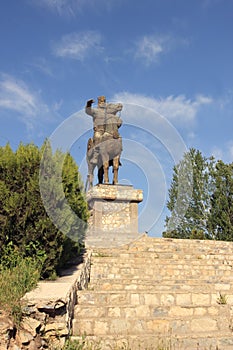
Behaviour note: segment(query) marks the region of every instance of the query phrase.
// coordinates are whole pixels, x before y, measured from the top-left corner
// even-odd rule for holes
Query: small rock
[[[45,333],[49,333],[55,335],[64,336],[68,335],[69,332],[65,324],[63,323],[53,323],[51,324],[47,324],[45,327]]]
[[[41,322],[37,320],[30,317],[26,317],[28,318],[24,318],[22,323],[21,325],[22,329],[23,329],[31,334],[32,334],[33,337],[35,337],[39,328],[41,327]]]
[[[25,306],[22,310],[23,314],[29,316],[36,313],[37,310],[35,306]]]
[[[34,340],[32,341],[31,341],[28,347],[28,350],[38,350],[39,348]]]
[[[19,345],[21,343],[25,345],[31,343],[29,342],[33,340],[33,338],[34,338],[32,334],[24,330],[19,330],[17,333],[17,335],[16,340]]]

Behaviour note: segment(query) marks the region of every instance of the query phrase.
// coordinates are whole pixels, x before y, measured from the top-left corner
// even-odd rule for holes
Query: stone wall
[[[84,256],[84,261],[79,267],[74,279],[69,278],[68,282],[62,281],[62,277],[53,282],[40,282],[38,288],[31,292],[26,294],[22,301],[23,319],[19,329],[17,329],[9,319],[7,315],[4,311],[0,312],[0,350],[30,350],[55,349],[56,345],[60,350],[71,331],[74,307],[77,302],[77,291],[87,287],[90,277],[90,260],[91,254],[90,252]]]
[[[211,350],[233,350],[233,258],[232,254],[233,242],[208,241],[192,240],[152,238],[145,235],[138,240],[128,245],[117,248],[94,248],[92,256],[91,276],[88,290],[78,291],[78,303],[75,308],[73,324],[73,333],[74,339],[80,339],[84,333],[88,342],[101,343],[101,350],[107,350],[118,348],[124,348],[124,344],[128,344],[129,348],[136,350],[148,348],[152,349],[163,348],[186,350]],[[163,347],[159,343],[161,339],[168,342],[171,346]]]

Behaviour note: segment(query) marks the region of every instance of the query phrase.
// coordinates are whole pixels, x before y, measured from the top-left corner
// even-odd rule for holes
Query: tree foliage
[[[1,260],[4,258],[4,248],[10,244],[20,251],[23,256],[40,256],[44,258],[44,262],[42,272],[43,276],[48,277],[74,255],[82,245],[82,240],[85,233],[86,223],[88,216],[87,206],[83,192],[83,187],[78,170],[78,168],[71,156],[58,151],[53,155],[47,141],[40,149],[33,144],[29,144],[25,145],[21,143],[14,153],[9,144],[4,147],[0,147],[0,251]],[[79,223],[75,228],[76,240],[73,240],[54,224],[45,209],[45,204],[41,197],[41,185],[39,181],[41,177],[41,161],[46,150],[49,155],[46,159],[47,164],[44,168],[46,172],[42,177],[48,183],[47,192],[49,199],[47,202],[51,205],[51,210],[60,210],[60,216],[62,216],[62,207],[57,196],[57,187],[62,188],[63,198],[65,195],[65,200],[72,209],[73,214],[80,218]],[[62,168],[62,177],[60,182],[56,178],[56,174],[58,163]],[[74,228],[70,227],[69,220],[66,220],[67,230],[73,232]],[[61,163],[61,154],[63,162]]]
[[[211,207],[208,218],[208,229],[210,236],[214,239],[218,240],[222,240],[233,241],[233,163],[229,164],[225,164],[221,161],[218,161],[215,166],[215,170],[213,173],[214,185],[214,189],[213,193],[211,197]]]
[[[232,211],[232,193],[233,179],[232,164],[224,164],[222,161],[216,162],[213,157],[209,158],[204,157],[201,152],[192,148],[184,156],[184,158],[174,169],[173,177],[169,191],[169,198],[167,206],[171,213],[171,216],[166,218],[166,230],[163,234],[164,237],[185,238],[210,239],[233,240]],[[187,156],[191,160],[192,168],[192,192],[184,194],[183,204],[188,202],[187,210],[179,216],[176,207],[178,196],[178,190],[182,180],[179,175],[179,167],[187,160]],[[190,178],[190,173],[187,173],[187,178]],[[171,229],[171,221],[174,227]]]

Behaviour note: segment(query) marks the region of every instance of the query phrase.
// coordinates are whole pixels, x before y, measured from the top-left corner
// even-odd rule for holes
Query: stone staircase
[[[73,323],[73,339],[78,339],[85,334],[88,340],[95,343],[100,341],[101,349],[162,350],[184,349],[193,350],[233,350],[233,344],[233,243],[227,242],[151,238],[145,235],[132,243],[118,248],[92,248],[90,283],[87,290],[78,291],[78,302],[75,307]]]

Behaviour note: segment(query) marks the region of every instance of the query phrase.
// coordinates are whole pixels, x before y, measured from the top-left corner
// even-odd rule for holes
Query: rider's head
[[[106,104],[106,97],[104,96],[99,96],[98,99],[98,106],[100,107],[104,107]]]

